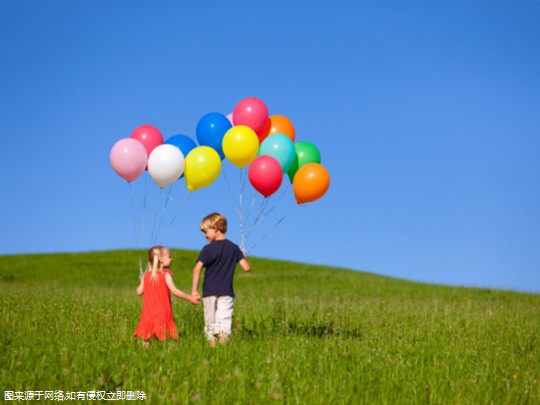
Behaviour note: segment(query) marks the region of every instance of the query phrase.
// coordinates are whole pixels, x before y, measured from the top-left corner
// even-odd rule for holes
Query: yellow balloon
[[[244,167],[256,158],[259,148],[259,140],[257,135],[250,127],[239,125],[231,128],[226,132],[223,138],[222,145],[223,152],[229,161],[240,168]]]
[[[187,187],[190,192],[207,186],[216,180],[219,175],[221,168],[221,159],[217,151],[210,147],[206,146],[199,146],[189,152],[185,160],[185,164],[184,175]]]

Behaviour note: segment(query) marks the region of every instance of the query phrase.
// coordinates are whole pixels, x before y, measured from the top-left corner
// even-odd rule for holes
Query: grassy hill
[[[0,256],[0,382],[3,397],[14,395],[62,395],[86,398],[95,395],[144,395],[148,403],[298,403],[303,404],[322,403],[540,403],[540,295],[495,290],[462,288],[421,284],[336,268],[250,258],[253,271],[247,274],[238,270],[235,281],[236,298],[232,340],[225,346],[210,349],[204,339],[202,308],[173,298],[173,309],[180,336],[178,342],[156,342],[146,349],[131,337],[140,315],[141,299],[134,293],[138,282],[138,259],[145,254],[128,250],[71,254],[45,254]],[[191,288],[191,273],[197,252],[172,250],[175,285],[186,292]]]

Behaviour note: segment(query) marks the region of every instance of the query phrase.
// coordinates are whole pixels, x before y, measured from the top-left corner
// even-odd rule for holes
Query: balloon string
[[[168,191],[163,207],[159,221],[156,234],[152,244],[153,246],[156,245],[157,241],[158,240],[161,228],[167,209],[169,200],[174,200],[171,196],[172,189],[172,185],[168,187]]]
[[[240,168],[239,175],[240,175],[239,180],[239,205],[238,209],[239,225],[241,237],[240,249],[244,249],[245,241],[246,236],[245,235],[244,231],[243,212],[243,203],[244,181],[244,175],[243,177],[244,170]]]
[[[246,251],[246,255],[250,252],[261,242],[266,239],[269,234],[286,218],[286,215],[284,215],[276,222],[271,230],[267,231],[265,235],[261,238]]]
[[[264,218],[264,211],[269,200],[269,198],[265,198],[262,202],[259,208],[259,211],[251,227],[245,236],[245,240],[251,234],[262,221]]]
[[[143,244],[144,242],[144,237],[145,221],[146,217],[147,197],[147,182],[148,176],[147,171],[143,179],[145,179],[144,186],[143,208],[142,212],[141,229],[141,240]]]
[[[252,198],[252,200],[248,211],[246,216],[245,221],[246,224],[249,223],[249,218],[253,209],[254,206],[257,198],[257,194],[255,193]]]
[[[150,241],[153,242],[156,228],[157,220],[159,213],[159,202],[160,202],[163,189],[164,188],[160,188],[159,196],[156,205],[154,220],[152,228],[152,231]]]
[[[265,217],[273,211],[274,209],[280,202],[283,198],[287,191],[290,186],[290,184],[282,190],[282,192],[275,203],[269,209],[264,215]],[[271,196],[270,198],[274,197],[275,196]]]
[[[132,218],[134,229],[134,233],[137,252],[140,248],[138,236],[137,229],[136,215],[135,214],[134,195],[133,188],[131,182],[127,184],[129,184],[130,196],[132,212]],[[138,260],[139,264],[139,278],[142,277],[143,272],[142,267],[142,259],[140,255],[139,256]]]
[[[241,233],[241,238],[240,247],[243,248],[243,244],[245,239],[243,231],[243,223],[242,212],[239,205],[236,204],[235,199],[232,192],[232,188],[229,182],[226,172],[225,168],[224,166],[221,172],[225,181],[229,195],[233,204],[233,205],[236,209],[236,213],[238,218],[240,231]],[[239,188],[241,191],[241,188],[239,184]],[[241,195],[240,198],[241,200]]]
[[[248,251],[246,251],[246,254],[250,252],[272,232],[280,223],[289,215],[290,211],[294,206],[293,206],[287,210],[285,214],[277,221],[269,231],[253,245],[250,247]],[[290,183],[285,189],[281,196],[278,199],[278,200],[275,205],[268,210],[264,216],[265,217],[268,215],[282,198],[290,186]]]
[[[275,194],[265,199],[262,204],[260,208],[259,213],[254,222],[251,228],[247,233],[246,238],[256,229],[259,224],[263,222],[268,215],[276,208],[290,188],[290,183],[285,187],[284,187],[281,193],[277,199],[275,198]],[[266,210],[267,206],[271,200],[273,204]],[[286,217],[282,217],[274,227],[282,221]],[[257,242],[257,244],[264,239],[265,239],[269,232],[265,236]],[[249,250],[253,249],[253,245]]]
[[[165,241],[168,236],[170,232],[178,214],[178,213],[185,203],[189,194],[189,191],[185,187],[184,192],[184,193],[176,210],[176,212],[171,220],[169,225],[166,231],[164,237]]]
[[[223,167],[223,169],[221,172],[223,175],[227,188],[228,192],[232,202],[234,203],[234,198],[233,196],[231,187],[229,183],[228,178],[226,174],[225,167]]]
[[[139,248],[139,244],[137,232],[137,228],[135,212],[134,201],[134,197],[133,188],[131,183],[128,183],[129,187],[131,204],[132,212],[132,216],[134,231],[135,240],[137,249]]]

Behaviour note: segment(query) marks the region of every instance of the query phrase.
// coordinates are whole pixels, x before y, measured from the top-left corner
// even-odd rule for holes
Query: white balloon
[[[185,164],[185,159],[180,149],[173,145],[167,144],[162,144],[153,149],[148,160],[148,171],[153,180],[162,188],[167,186],[173,183],[180,178],[184,170]]]

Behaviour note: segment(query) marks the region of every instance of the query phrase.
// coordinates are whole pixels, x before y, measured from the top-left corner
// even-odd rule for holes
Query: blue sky
[[[166,138],[181,133],[196,139],[197,120],[210,111],[229,114],[239,100],[252,95],[264,101],[270,113],[288,116],[296,127],[296,140],[314,142],[331,177],[331,188],[321,200],[297,207],[287,180],[269,205],[275,208],[248,238],[247,246],[255,244],[249,255],[348,268],[423,282],[511,289],[540,292],[540,51],[540,2],[481,1],[277,2],[47,1],[1,1],[0,5],[1,71],[0,103],[3,155],[1,161],[0,254],[85,251],[149,247],[151,229],[160,228],[158,241],[172,247],[198,250],[206,243],[197,227],[203,215],[219,210],[229,217],[229,239],[240,240],[236,210],[239,202],[238,169],[224,162],[230,194],[223,175],[210,187],[186,194],[180,181],[172,187],[168,205],[164,203],[169,190],[161,191],[145,174],[133,183],[133,200],[127,183],[115,174],[108,161],[111,146],[143,123],[157,126]],[[252,197],[248,187],[243,191],[244,209]]]

